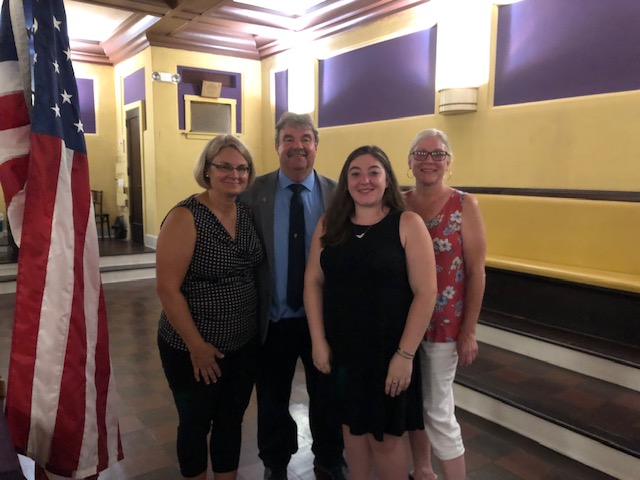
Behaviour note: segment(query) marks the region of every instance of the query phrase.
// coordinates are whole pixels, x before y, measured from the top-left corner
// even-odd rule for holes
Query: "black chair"
[[[91,190],[91,194],[94,207],[95,214],[96,224],[100,226],[101,238],[104,238],[104,231],[103,229],[106,222],[107,227],[108,237],[111,238],[111,230],[110,225],[109,214],[103,212],[103,191]]]

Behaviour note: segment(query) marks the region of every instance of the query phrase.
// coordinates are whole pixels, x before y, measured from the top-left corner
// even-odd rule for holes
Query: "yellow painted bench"
[[[487,266],[495,268],[531,274],[583,284],[636,293],[640,293],[640,203],[526,196],[477,194],[487,229]]]

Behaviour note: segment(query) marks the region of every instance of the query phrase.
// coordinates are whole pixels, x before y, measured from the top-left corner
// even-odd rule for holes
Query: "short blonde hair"
[[[208,189],[211,187],[209,178],[206,176],[206,172],[214,158],[218,155],[223,148],[232,148],[238,151],[244,158],[247,162],[249,167],[249,173],[248,186],[251,185],[255,177],[255,170],[251,154],[245,144],[239,139],[232,135],[221,135],[212,139],[204,148],[198,159],[194,168],[194,177],[199,186]]]

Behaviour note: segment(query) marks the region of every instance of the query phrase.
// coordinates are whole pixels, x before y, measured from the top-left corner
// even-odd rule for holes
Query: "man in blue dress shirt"
[[[342,454],[343,446],[340,421],[327,409],[328,379],[315,368],[312,361],[310,336],[303,306],[292,307],[287,299],[288,284],[290,204],[295,189],[299,189],[304,213],[305,257],[308,253],[311,239],[317,223],[332,197],[337,183],[313,171],[319,139],[317,130],[310,116],[285,112],[276,125],[275,147],[279,157],[280,169],[257,178],[251,188],[241,196],[240,200],[249,205],[253,211],[256,228],[263,241],[267,254],[267,266],[259,273],[260,309],[260,333],[262,344],[261,362],[257,382],[259,455],[265,466],[264,480],[286,480],[289,460],[297,450],[297,426],[289,411],[292,383],[298,358],[303,362],[309,399],[309,423],[313,438],[314,468],[317,478],[339,480],[346,479],[346,469]],[[289,187],[299,183],[302,187]]]

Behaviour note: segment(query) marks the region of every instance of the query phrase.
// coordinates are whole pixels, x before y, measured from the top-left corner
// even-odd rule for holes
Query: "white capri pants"
[[[455,407],[453,393],[453,385],[458,361],[457,342],[438,343],[422,341],[419,349],[422,374],[423,412],[425,427],[435,455],[441,460],[450,460],[463,455],[465,451],[462,439],[460,426],[455,416]]]

